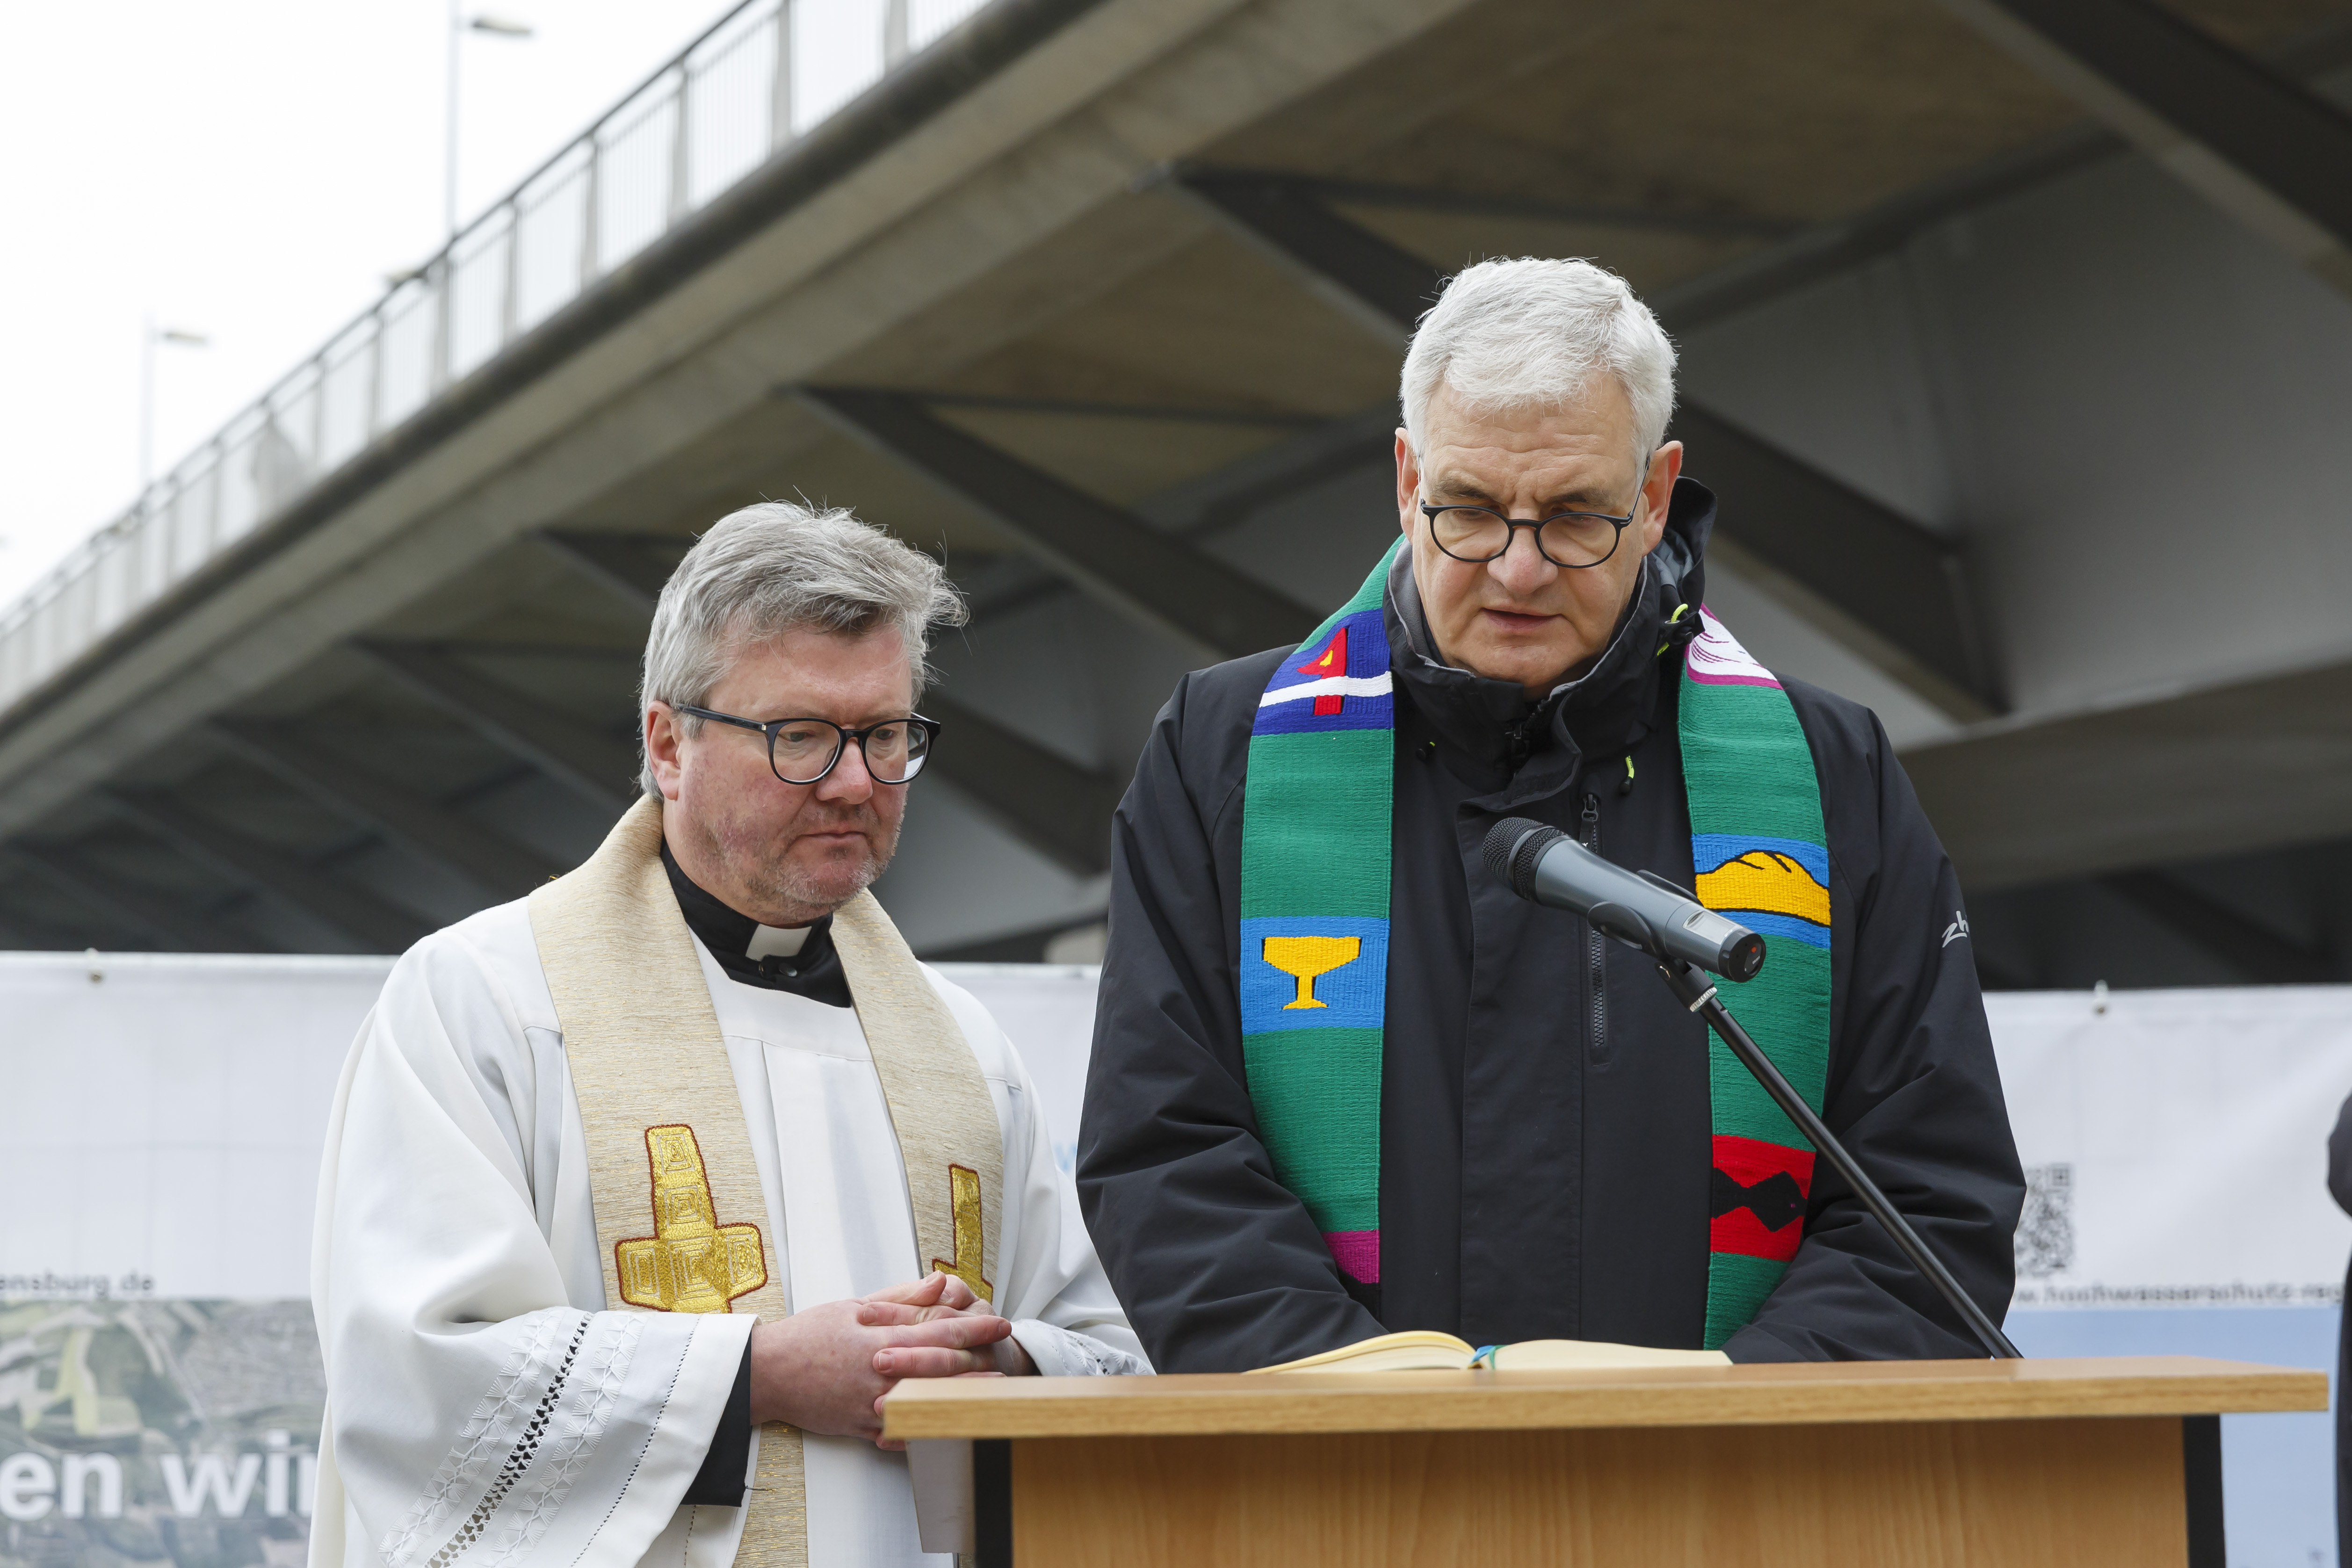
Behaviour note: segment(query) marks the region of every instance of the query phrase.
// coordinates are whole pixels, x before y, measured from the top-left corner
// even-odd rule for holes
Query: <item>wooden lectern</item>
[[[1806,1364],[1551,1374],[1487,1372],[905,1382],[885,1402],[885,1435],[908,1440],[926,1550],[974,1552],[982,1567],[1373,1564],[1869,1565],[1969,1564],[2222,1568],[2219,1414],[2325,1409],[2325,1375],[2193,1358],[2147,1358]]]

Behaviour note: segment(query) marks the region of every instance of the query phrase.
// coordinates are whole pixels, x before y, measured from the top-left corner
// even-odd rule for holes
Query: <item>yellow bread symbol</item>
[[[1313,988],[1315,978],[1354,961],[1360,955],[1360,937],[1300,936],[1269,936],[1263,939],[1263,956],[1268,964],[1297,980],[1297,998],[1285,1005],[1285,1010],[1325,1008],[1328,1004],[1314,998]]]
[[[630,1305],[665,1312],[730,1312],[731,1301],[765,1284],[767,1277],[760,1232],[754,1224],[718,1224],[704,1161],[690,1125],[670,1124],[648,1128],[646,1133],[656,1235],[617,1241],[615,1256],[620,1297]]]
[[[1698,900],[1711,909],[1760,911],[1791,915],[1825,926],[1831,923],[1829,894],[1800,862],[1775,852],[1755,849],[1727,862],[1713,871],[1696,875]]]

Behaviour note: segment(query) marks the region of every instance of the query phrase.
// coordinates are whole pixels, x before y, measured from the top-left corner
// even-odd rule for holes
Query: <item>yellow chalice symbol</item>
[[[1300,936],[1269,936],[1263,939],[1263,956],[1268,964],[1297,979],[1297,998],[1286,1004],[1284,1010],[1325,1008],[1328,1004],[1314,998],[1314,981],[1318,977],[1352,962],[1360,955],[1360,937]]]

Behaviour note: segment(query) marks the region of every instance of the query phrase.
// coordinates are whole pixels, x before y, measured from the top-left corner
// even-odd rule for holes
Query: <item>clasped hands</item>
[[[751,1344],[751,1414],[754,1425],[781,1420],[812,1433],[862,1437],[887,1449],[903,1449],[903,1443],[881,1438],[880,1401],[899,1381],[909,1378],[1035,1374],[1034,1364],[1011,1334],[1011,1323],[981,1301],[959,1277],[937,1273],[856,1299],[833,1301],[754,1326]]]

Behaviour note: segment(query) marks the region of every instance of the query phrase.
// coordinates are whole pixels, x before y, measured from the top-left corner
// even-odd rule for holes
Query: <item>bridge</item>
[[[698,527],[762,496],[844,502],[944,559],[974,609],[926,706],[948,727],[880,895],[927,956],[1084,956],[1099,939],[1109,814],[1157,709],[1184,669],[1295,639],[1353,585],[1394,525],[1388,456],[1403,334],[1445,273],[1482,255],[1590,255],[1628,277],[1683,345],[1686,469],[1723,497],[1710,601],[1765,662],[1877,708],[1969,890],[1979,967],[1993,986],[2352,979],[2352,926],[2332,912],[2352,869],[2352,0],[887,0],[878,35],[820,59],[828,0],[748,0],[470,225],[0,616],[0,942],[19,946],[384,952],[577,862],[634,792],[634,671],[654,594]]]

